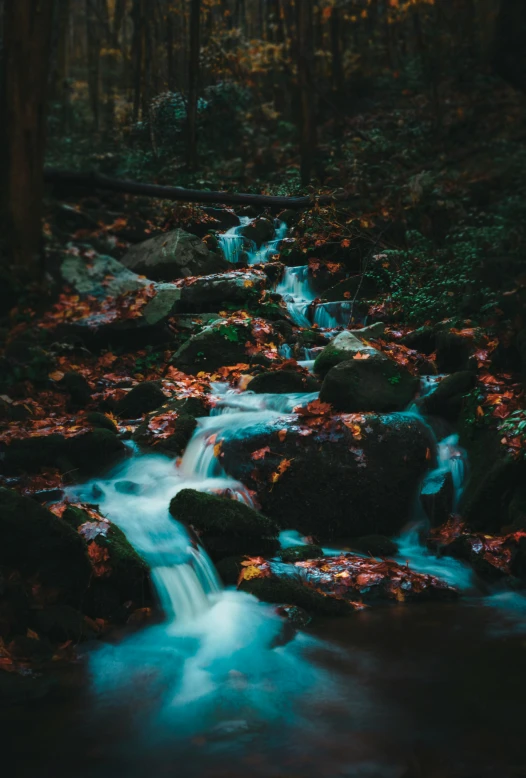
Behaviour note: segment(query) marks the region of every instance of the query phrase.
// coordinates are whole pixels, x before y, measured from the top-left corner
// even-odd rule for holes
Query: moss
[[[13,472],[23,471],[30,473],[39,472],[42,467],[55,467],[67,471],[71,469],[71,464],[67,459],[67,450],[65,438],[57,433],[47,436],[39,436],[23,439],[15,439],[6,447],[4,462],[7,470]]]
[[[344,615],[351,612],[352,608],[347,602],[327,596],[303,584],[294,578],[287,576],[280,577],[272,576],[263,578],[255,578],[241,583],[240,588],[252,594],[261,600],[275,604],[295,605],[311,613],[326,616]]]
[[[122,441],[107,429],[93,429],[95,430],[76,437],[67,439],[65,443],[67,457],[78,471],[80,475],[87,476],[94,475],[116,464],[126,453],[126,449]]]
[[[219,560],[216,564],[217,571],[221,579],[225,585],[236,585],[242,568],[242,563],[245,559],[245,555],[233,555]]]
[[[292,546],[285,549],[281,552],[280,557],[283,562],[290,563],[323,557],[324,553],[321,547],[314,545],[299,545],[297,546]]]
[[[385,412],[403,410],[411,400],[417,388],[418,380],[393,360],[373,357],[369,359],[350,359],[335,366],[328,372],[324,380],[320,394],[320,400],[331,404],[336,410],[346,412],[375,411]]]
[[[224,534],[257,537],[272,536],[277,534],[278,528],[274,522],[243,503],[214,495],[200,492],[192,489],[184,489],[173,498],[170,504],[170,513],[178,520],[192,525],[199,531],[203,531],[220,535]]]
[[[26,578],[35,578],[45,586],[58,590],[62,599],[73,604],[79,602],[88,585],[91,575],[91,567],[83,540],[72,527],[32,500],[8,489],[0,488],[0,565],[18,572]]]
[[[314,365],[314,370],[315,374],[324,377],[329,371],[329,370],[337,365],[342,361],[341,352],[333,347],[329,345],[316,357]]]
[[[96,428],[106,429],[115,434],[119,433],[116,425],[109,416],[103,413],[92,411],[86,414],[87,421],[91,424]]]

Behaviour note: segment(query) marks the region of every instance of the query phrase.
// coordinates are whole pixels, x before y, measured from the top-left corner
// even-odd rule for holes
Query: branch
[[[287,208],[292,209],[304,209],[319,205],[326,205],[352,199],[356,197],[345,192],[331,195],[311,196],[275,196],[245,193],[235,193],[220,191],[207,191],[136,182],[124,179],[115,179],[94,172],[90,173],[74,172],[48,168],[44,172],[44,180],[46,184],[66,185],[92,190],[100,189],[167,200],[203,203]]]

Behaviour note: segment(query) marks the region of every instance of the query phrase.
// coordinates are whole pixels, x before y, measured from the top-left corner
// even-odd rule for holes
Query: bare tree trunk
[[[70,128],[70,86],[68,82],[68,37],[70,20],[71,0],[64,0],[56,10],[55,26],[56,34],[54,66],[52,74],[51,101],[60,106],[60,126],[63,133],[67,133]]]
[[[341,47],[341,21],[339,9],[336,5],[332,10],[330,22],[331,53],[332,63],[332,73],[331,71],[333,89],[339,96],[343,90],[344,80]]]
[[[502,0],[496,23],[495,41],[494,66],[497,73],[514,87],[526,93],[526,55],[524,47],[524,37],[526,33],[526,4],[521,0]]]
[[[132,16],[134,29],[132,43],[133,71],[133,112],[134,122],[139,119],[141,108],[143,104],[144,82],[145,37],[144,18],[144,0],[133,0]]]
[[[299,127],[301,160],[301,181],[304,186],[310,182],[314,158],[315,144],[315,133],[313,103],[313,47],[312,0],[302,0],[296,4],[298,49],[297,56],[298,79],[300,102],[300,123]]]
[[[99,16],[98,15],[98,4],[97,0],[86,0],[86,23],[87,43],[88,65],[88,85],[90,106],[95,130],[98,131],[100,127],[100,67],[101,33]]]
[[[17,277],[24,282],[40,280],[42,276],[42,248],[41,215],[43,188],[43,171],[46,131],[47,95],[52,35],[54,0],[6,0],[4,10],[4,42],[0,110],[3,137],[0,143],[1,163],[0,167],[1,185],[0,189],[2,228],[7,239],[8,256]]]
[[[200,30],[201,0],[191,0],[190,15],[190,48],[188,78],[188,146],[187,150],[188,158],[188,164],[191,170],[195,170],[197,166],[197,127],[198,105],[198,95],[200,60]]]

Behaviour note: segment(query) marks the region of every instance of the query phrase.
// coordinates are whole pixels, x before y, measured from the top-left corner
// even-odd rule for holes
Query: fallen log
[[[332,195],[310,196],[276,196],[257,194],[199,190],[137,182],[125,179],[111,178],[95,172],[87,173],[67,171],[49,168],[44,170],[44,180],[46,184],[84,188],[91,191],[99,189],[167,200],[201,203],[232,205],[256,206],[287,209],[306,209],[318,205],[326,205],[353,199],[357,196],[344,192],[338,192]]]

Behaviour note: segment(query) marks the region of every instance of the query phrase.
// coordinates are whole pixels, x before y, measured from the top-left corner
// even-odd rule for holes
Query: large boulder
[[[18,573],[25,579],[36,585],[40,584],[55,595],[55,598],[71,604],[80,604],[91,578],[91,567],[84,542],[77,532],[66,523],[31,499],[8,489],[0,488],[0,566]]]
[[[218,255],[210,251],[199,238],[180,229],[163,234],[130,248],[121,261],[126,268],[155,281],[173,281],[180,278],[218,273],[229,268],[228,263]]]
[[[329,343],[317,357],[314,366],[314,372],[323,378],[333,366],[334,367],[340,363],[352,359],[358,354],[366,358],[372,358],[381,359],[385,356],[362,339],[367,337],[368,333],[358,336],[358,331],[343,331],[330,341]]]
[[[334,409],[347,412],[370,411],[384,412],[402,410],[407,406],[413,397],[418,386],[418,379],[413,376],[404,367],[377,351],[373,354],[356,354],[354,358],[339,364],[329,370],[324,380],[320,394],[320,400],[331,404]]]
[[[476,377],[474,373],[470,371],[460,371],[446,377],[439,383],[434,391],[424,396],[421,401],[420,405],[424,413],[428,414],[441,416],[451,421],[455,421],[461,411],[464,396],[473,388],[476,382]]]
[[[277,539],[278,528],[275,522],[239,501],[204,493],[191,489],[183,489],[170,502],[170,514],[180,522],[191,525],[195,529],[211,557],[215,560],[238,554],[255,555],[255,556],[273,553],[279,546]]]
[[[221,463],[226,472],[256,492],[264,513],[274,519],[284,528],[293,527],[305,534],[323,538],[360,536],[376,533],[391,535],[397,533],[409,519],[420,480],[428,465],[429,451],[433,445],[431,434],[423,422],[411,414],[355,414],[338,416],[294,416],[256,423],[248,420],[245,425],[238,424],[221,437]]]
[[[117,260],[109,256],[99,255],[89,259],[78,256],[69,256],[62,262],[60,270],[63,282],[80,295],[90,295],[98,298],[113,297],[140,290],[149,284],[148,280],[141,278]]]

